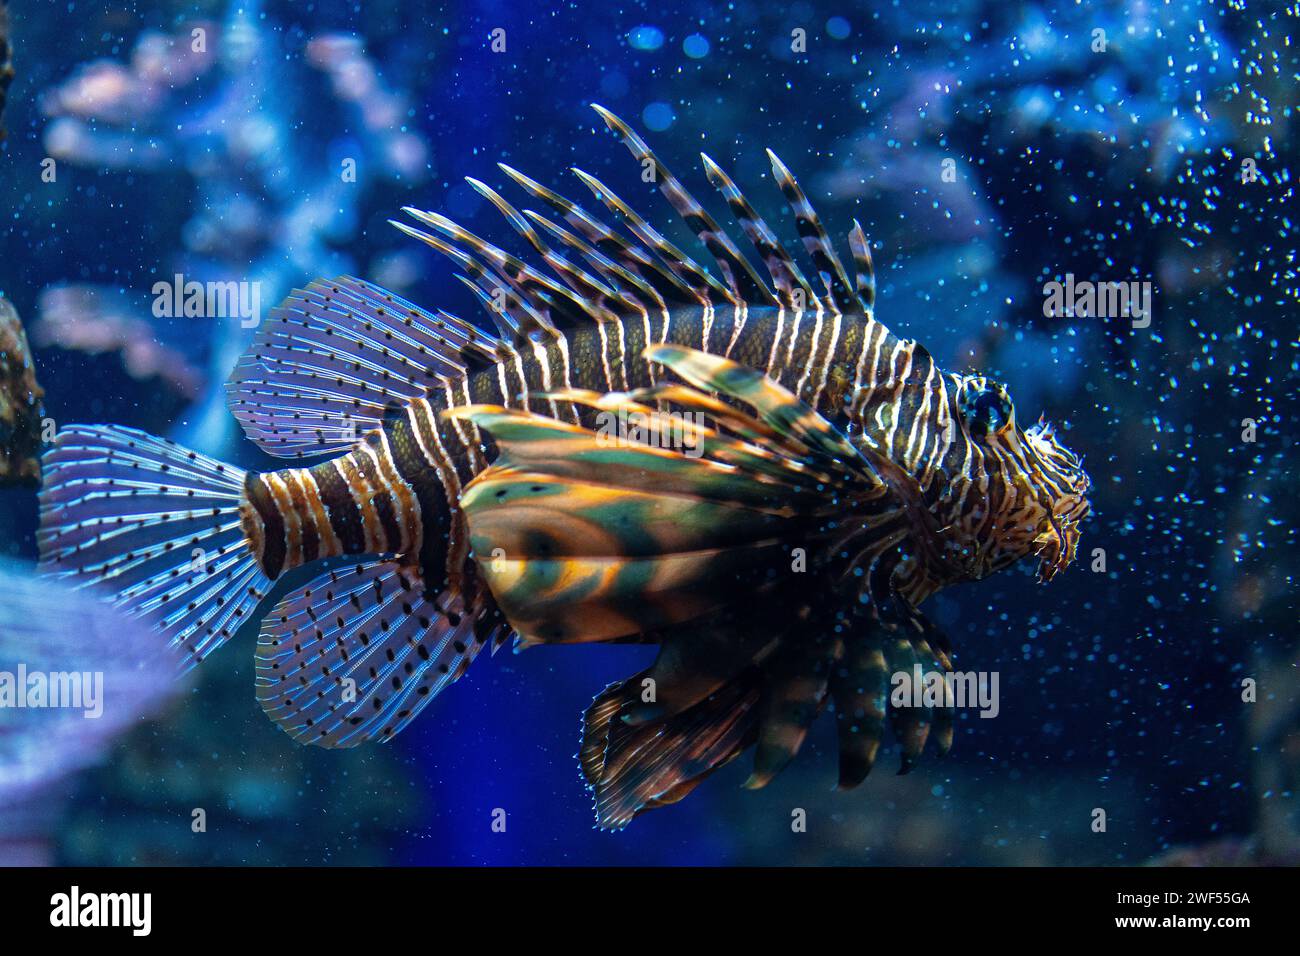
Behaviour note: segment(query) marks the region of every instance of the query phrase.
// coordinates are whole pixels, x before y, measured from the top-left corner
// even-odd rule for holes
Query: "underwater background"
[[[983,372],[1007,384],[1022,415],[1056,421],[1095,482],[1077,565],[1042,588],[1028,566],[938,595],[927,607],[958,649],[957,666],[1000,673],[1002,706],[995,720],[960,711],[953,752],[899,777],[894,745],[860,789],[836,793],[834,721],[820,719],[799,758],[764,791],[744,792],[745,757],[711,777],[681,804],[640,817],[621,833],[597,832],[575,757],[580,715],[597,691],[650,661],[648,646],[546,647],[482,659],[390,744],[337,752],[300,747],[267,720],[253,697],[253,628],[196,671],[158,713],[50,784],[38,815],[0,801],[0,837],[60,864],[834,864],[1133,865],[1149,862],[1300,863],[1300,648],[1296,604],[1298,282],[1296,248],[1297,5],[1278,2],[692,2],[535,4],[414,2],[26,2],[7,5],[13,70],[0,145],[0,291],[25,321],[48,420],[134,425],[250,468],[272,468],[224,410],[223,380],[252,333],[234,319],[154,318],[150,288],[171,277],[259,283],[263,310],[315,277],[350,272],[464,317],[479,312],[449,265],[386,224],[404,204],[440,212],[511,249],[501,217],[463,181],[468,174],[500,187],[502,161],[567,194],[575,165],[612,184],[684,249],[698,248],[588,105],[596,101],[628,120],[717,215],[724,211],[697,166],[700,149],[720,160],[789,245],[796,239],[762,152],[772,147],[796,173],[840,242],[856,216],[874,243],[882,322],[924,344],[946,370]],[[1076,279],[1152,283],[1152,321],[1044,315],[1044,283]],[[37,506],[32,488],[0,488],[0,557],[34,563]]]

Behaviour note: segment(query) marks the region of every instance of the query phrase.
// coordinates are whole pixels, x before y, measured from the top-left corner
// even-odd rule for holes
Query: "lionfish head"
[[[945,520],[955,533],[967,575],[978,579],[1033,555],[1039,559],[1038,580],[1046,582],[1074,561],[1080,534],[1079,525],[1091,510],[1086,495],[1091,483],[1080,458],[1058,441],[1053,426],[1042,419],[1026,430],[1017,424],[1015,408],[1005,387],[980,376],[956,376],[955,420],[969,449],[955,485],[957,491],[946,498],[957,507]]]

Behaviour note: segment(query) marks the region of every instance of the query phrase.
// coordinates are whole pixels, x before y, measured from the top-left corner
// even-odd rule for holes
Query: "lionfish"
[[[40,479],[39,456],[44,408],[43,403],[44,393],[36,378],[29,343],[17,311],[8,299],[0,295],[0,487],[11,485],[37,486]]]
[[[255,444],[278,458],[332,458],[265,473],[247,472],[139,431],[115,426],[64,427],[47,455],[39,541],[47,570],[115,588],[117,602],[159,624],[190,665],[204,659],[253,617],[275,581],[292,568],[337,558],[262,618],[256,656],[256,695],[268,716],[298,741],[333,748],[392,738],[488,646],[617,641],[659,644],[652,667],[601,692],[584,715],[580,760],[601,828],[622,828],[639,812],[675,801],[752,745],[756,752],[748,787],[763,786],[791,759],[828,701],[838,722],[840,785],[851,789],[872,769],[888,712],[907,770],[930,740],[945,753],[953,736],[952,699],[922,708],[886,708],[889,674],[919,665],[951,670],[950,644],[918,608],[931,593],[1038,555],[1044,581],[1073,561],[1090,479],[1045,423],[1022,430],[1005,388],[982,377],[943,373],[923,346],[893,334],[874,317],[875,285],[870,247],[858,222],[849,236],[856,276],[851,280],[801,186],[770,150],[772,169],[811,261],[818,288],[727,174],[705,155],[704,166],[769,275],[766,281],[730,236],[627,124],[594,106],[718,264],[715,276],[593,176],[574,170],[615,225],[503,163],[500,170],[548,213],[518,208],[483,181],[469,179],[545,265],[531,264],[436,213],[404,208],[415,224],[392,224],[450,259],[486,310],[497,335],[444,311],[430,312],[360,278],[321,279],[294,293],[264,322],[228,385],[231,410]],[[644,434],[610,436],[609,417],[642,422]]]

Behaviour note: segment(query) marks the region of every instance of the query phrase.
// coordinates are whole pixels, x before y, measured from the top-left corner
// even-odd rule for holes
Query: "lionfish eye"
[[[985,385],[968,388],[962,395],[961,411],[972,433],[979,438],[1003,429],[1012,420],[1013,410],[1011,402],[1005,391],[998,386]]]

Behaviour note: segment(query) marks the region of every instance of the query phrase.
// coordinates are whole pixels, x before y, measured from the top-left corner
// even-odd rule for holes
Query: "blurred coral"
[[[192,365],[181,351],[158,342],[158,328],[135,315],[128,299],[115,288],[84,285],[66,285],[47,288],[39,297],[39,316],[32,329],[32,341],[36,348],[56,348],[92,354],[118,353],[128,374],[138,381],[159,381],[176,394],[190,400],[198,399],[205,387],[206,378],[202,369]]]
[[[43,138],[50,156],[82,166],[158,173],[180,169],[193,180],[196,192],[179,238],[184,250],[164,267],[200,281],[233,279],[258,286],[262,303],[273,304],[306,277],[354,270],[353,258],[340,248],[355,234],[365,189],[387,180],[422,181],[430,165],[430,149],[424,138],[406,124],[411,105],[382,82],[379,69],[358,38],[328,32],[307,40],[301,54],[290,50],[284,33],[249,7],[232,5],[223,22],[193,21],[168,34],[149,30],[138,38],[128,63],[100,60],[77,67],[67,79],[45,92],[40,103],[50,119]],[[172,386],[189,391],[209,383],[185,441],[215,453],[233,436],[220,383],[247,341],[248,330],[235,323],[210,323],[204,334],[208,371],[201,377],[184,370]],[[101,334],[137,343],[146,341],[138,325],[116,322],[108,332],[101,321],[98,331],[59,333],[83,341]],[[137,357],[148,366],[165,353],[147,347]]]

